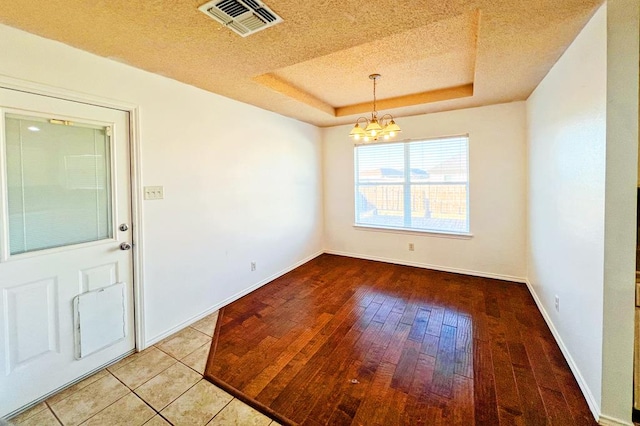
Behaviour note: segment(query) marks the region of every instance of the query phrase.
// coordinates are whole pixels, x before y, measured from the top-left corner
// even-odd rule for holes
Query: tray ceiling
[[[288,0],[268,0],[267,5],[285,21],[246,37],[239,36],[197,10],[206,0],[96,0],[57,0],[41,1],[3,0],[0,22],[48,38],[234,99],[320,126],[348,123],[371,110],[372,86],[369,74],[382,73],[377,89],[378,110],[400,116],[464,108],[526,99],[602,2],[598,0],[505,0],[447,1],[435,0],[358,2],[346,0],[317,0],[311,3]]]

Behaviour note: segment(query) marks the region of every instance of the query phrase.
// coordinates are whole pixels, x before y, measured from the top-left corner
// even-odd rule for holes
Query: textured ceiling
[[[0,22],[109,58],[190,84],[215,93],[320,126],[348,123],[371,110],[372,84],[367,75],[374,73],[383,74],[377,85],[378,110],[397,117],[526,99],[591,16],[603,0],[381,0],[373,2],[359,2],[348,0],[316,0],[308,3],[295,0],[269,0],[265,3],[285,20],[281,23],[243,39],[196,9],[207,0],[2,0]]]

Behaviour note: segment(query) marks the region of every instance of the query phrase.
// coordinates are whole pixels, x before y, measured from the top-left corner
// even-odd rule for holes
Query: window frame
[[[462,239],[468,239],[472,237],[471,228],[470,187],[470,139],[469,134],[454,135],[396,141],[385,141],[354,144],[353,159],[354,168],[353,193],[354,219],[353,228],[369,231],[377,231],[408,234],[429,234],[439,237]],[[415,143],[466,138],[466,182],[457,181],[453,182],[439,182],[421,183],[416,185],[459,185],[464,184],[466,188],[466,231],[462,231],[434,229],[423,229],[404,226],[398,226],[364,223],[358,223],[358,195],[360,186],[369,186],[380,185],[380,183],[373,183],[362,185],[359,181],[358,149],[363,146],[378,145],[388,145],[403,144],[404,173],[402,182],[385,183],[385,185],[395,185],[402,186],[404,195],[410,194],[412,185],[410,178],[411,171],[410,164],[410,144]],[[407,222],[407,210],[411,211],[410,203],[403,203],[404,212],[403,216],[405,225]]]

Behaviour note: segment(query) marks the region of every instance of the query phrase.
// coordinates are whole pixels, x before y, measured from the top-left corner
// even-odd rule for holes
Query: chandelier
[[[376,141],[380,138],[387,140],[396,136],[402,130],[395,122],[391,114],[385,114],[378,120],[376,105],[376,82],[382,76],[379,74],[372,74],[368,76],[373,82],[373,110],[371,114],[371,120],[364,117],[359,117],[349,135],[355,141],[361,141],[365,142]],[[360,127],[361,122],[365,127]]]

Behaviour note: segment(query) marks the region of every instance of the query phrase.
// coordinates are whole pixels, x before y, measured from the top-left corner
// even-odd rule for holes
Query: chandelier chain
[[[376,102],[376,86],[377,78],[374,78],[373,81],[373,110],[372,117],[375,118],[377,117]]]

